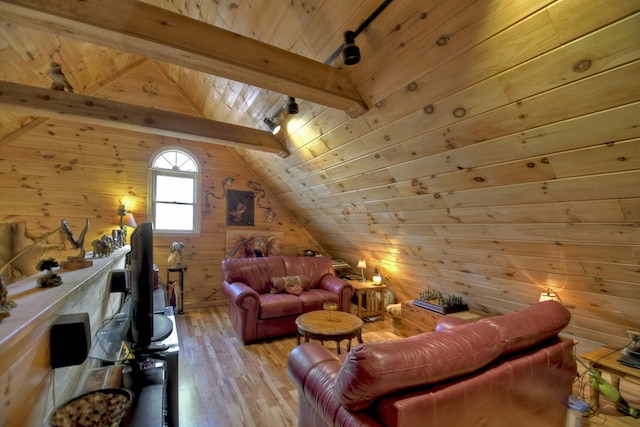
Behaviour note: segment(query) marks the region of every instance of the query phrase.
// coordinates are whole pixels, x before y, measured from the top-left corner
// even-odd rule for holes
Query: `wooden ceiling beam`
[[[367,111],[367,106],[342,69],[327,65],[267,44],[143,2],[127,0],[0,0],[0,15],[5,20],[46,32],[136,54],[148,58],[173,64],[255,86],[345,111],[352,117],[360,116]]]
[[[188,115],[89,96],[30,86],[0,80],[0,107],[15,113],[42,116],[67,120],[79,119],[84,123],[106,126],[118,129],[123,129],[215,144],[276,153],[284,157],[290,154],[287,148],[270,132],[210,120]]]

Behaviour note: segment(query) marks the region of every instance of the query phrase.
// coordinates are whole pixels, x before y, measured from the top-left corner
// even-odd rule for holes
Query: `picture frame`
[[[255,209],[254,205],[255,194],[251,191],[227,190],[226,194],[227,198],[227,225],[236,226],[255,226]]]

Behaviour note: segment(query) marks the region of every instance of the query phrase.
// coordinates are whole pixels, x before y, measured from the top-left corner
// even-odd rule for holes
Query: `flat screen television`
[[[131,251],[129,259],[131,272],[130,279],[130,289],[131,295],[129,320],[123,330],[124,339],[131,343],[134,349],[143,349],[148,347],[152,342],[161,341],[168,337],[173,329],[173,324],[170,319],[162,314],[154,314],[153,299],[154,284],[153,273],[153,226],[151,222],[139,224],[130,237]]]

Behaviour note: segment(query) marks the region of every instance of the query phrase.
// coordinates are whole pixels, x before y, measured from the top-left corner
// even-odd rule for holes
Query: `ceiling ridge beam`
[[[79,119],[83,122],[115,128],[124,129],[220,145],[231,146],[276,153],[284,157],[289,155],[288,149],[271,132],[206,119],[149,107],[145,107],[84,95],[30,86],[0,80],[0,108],[23,114],[37,115],[66,120],[73,118]]]
[[[279,48],[161,8],[141,2],[126,0],[66,0],[0,0],[0,15],[6,20],[50,33],[137,54],[141,56],[241,82],[344,111],[352,117],[360,116],[367,111],[367,106],[343,70]]]

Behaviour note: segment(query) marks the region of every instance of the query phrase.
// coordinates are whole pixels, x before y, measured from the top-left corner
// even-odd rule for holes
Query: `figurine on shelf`
[[[39,286],[45,288],[52,287],[56,287],[63,284],[62,278],[57,274],[52,271],[54,267],[60,267],[59,263],[52,258],[47,258],[39,261],[37,268],[41,271],[46,271],[47,273],[43,276],[38,278],[37,282]]]
[[[115,244],[114,239],[104,234],[101,239],[97,239],[92,242],[93,252],[93,257],[109,257],[115,248]]]
[[[61,224],[61,232],[72,245],[74,249],[79,249],[80,253],[76,256],[70,256],[61,264],[63,268],[71,270],[79,269],[93,266],[93,261],[85,259],[86,251],[84,247],[84,239],[89,227],[89,220],[86,219],[85,225],[79,237],[76,239],[67,222],[66,219],[62,219]]]
[[[183,251],[185,246],[183,242],[173,242],[170,246],[170,254],[167,263],[168,267],[179,267],[182,263],[182,257]]]
[[[18,305],[13,301],[8,299],[8,291],[3,277],[0,274],[0,322],[4,318],[10,316],[10,310],[16,307]]]

